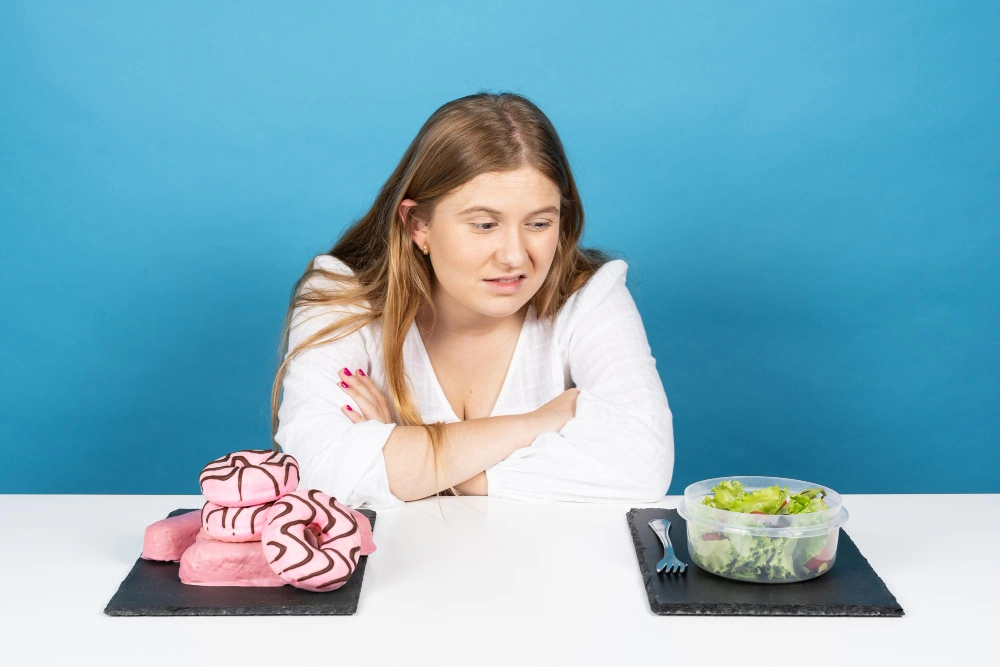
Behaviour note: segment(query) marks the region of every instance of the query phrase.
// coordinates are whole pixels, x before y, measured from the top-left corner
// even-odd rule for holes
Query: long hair
[[[438,201],[480,174],[535,167],[557,185],[561,194],[559,236],[555,255],[545,281],[531,300],[538,319],[553,318],[571,294],[584,285],[599,267],[614,258],[601,250],[578,247],[585,226],[583,209],[562,143],[549,119],[533,102],[518,94],[479,92],[443,104],[426,121],[379,192],[369,211],[348,229],[327,253],[341,260],[353,270],[353,276],[308,267],[295,284],[282,332],[277,369],[271,393],[272,446],[276,452],[280,448],[274,438],[278,425],[279,396],[287,364],[296,354],[348,335],[375,321],[382,320],[384,366],[394,408],[403,425],[421,425],[427,430],[432,449],[435,483],[444,440],[444,422],[424,424],[406,383],[402,345],[422,304],[437,316],[431,295],[431,260],[415,246],[398,211],[403,200],[412,199],[418,203],[408,213],[429,222]],[[289,327],[296,309],[355,307],[353,311],[308,338],[288,354]],[[316,277],[336,285],[333,289],[302,289],[303,285]],[[452,495],[458,495],[444,469]]]

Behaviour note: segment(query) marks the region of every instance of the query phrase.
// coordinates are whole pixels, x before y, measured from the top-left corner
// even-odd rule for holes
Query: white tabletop
[[[489,498],[440,498],[445,520],[433,498],[378,512],[374,535],[377,551],[369,556],[358,611],[352,616],[260,616],[110,617],[102,612],[141,552],[144,527],[176,508],[200,507],[202,496],[5,495],[0,557],[2,568],[2,663],[14,665],[132,664],[139,657],[144,665],[227,665],[244,657],[260,665],[447,665],[669,665],[683,659],[711,666],[727,659],[800,665],[887,664],[921,664],[993,656],[1000,586],[992,570],[1000,552],[1000,495],[844,495],[851,517],[845,529],[905,610],[905,617],[788,617],[662,616],[651,613],[624,515],[632,507],[677,507],[677,495],[656,504],[529,503]]]

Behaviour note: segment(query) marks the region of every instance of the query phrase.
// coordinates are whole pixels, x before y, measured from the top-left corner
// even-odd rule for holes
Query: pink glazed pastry
[[[270,502],[296,489],[299,481],[299,471],[297,462],[291,455],[268,450],[240,450],[207,463],[198,477],[202,492],[209,501],[226,507],[246,507]]]
[[[361,550],[359,556],[366,556],[376,551],[377,548],[373,540],[373,533],[369,519],[364,515],[352,508],[348,508],[355,517],[358,522],[359,530],[361,534]]]
[[[247,542],[224,542],[213,539],[202,533],[192,545],[182,555],[178,574],[181,581],[186,584],[208,586],[276,587],[285,585],[285,582],[275,575],[267,563],[259,541]]]
[[[193,511],[157,521],[145,528],[143,547],[141,557],[148,560],[171,561],[179,561],[186,550],[195,542],[202,525],[201,517],[199,511]]]
[[[232,542],[260,541],[267,512],[273,503],[265,503],[261,505],[233,508],[222,506],[207,500],[201,511],[201,520],[205,531],[210,537],[221,541]]]
[[[370,523],[366,517],[317,490],[300,490],[286,495],[275,502],[269,510],[262,538],[263,551],[273,572],[284,581],[296,587],[317,592],[324,592],[334,590],[345,584],[356,569],[359,558],[375,551]]]

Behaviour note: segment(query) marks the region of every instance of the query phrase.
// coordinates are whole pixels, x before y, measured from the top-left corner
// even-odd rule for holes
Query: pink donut
[[[207,501],[201,511],[201,524],[210,537],[217,540],[229,542],[239,542],[260,541],[262,534],[267,512],[273,503],[270,502],[254,506],[232,508]]]
[[[268,450],[241,450],[207,463],[199,477],[202,493],[210,502],[229,507],[246,507],[268,503],[296,489],[299,481],[299,471],[297,462],[291,455]]]
[[[271,568],[278,577],[295,587],[318,592],[335,590],[346,583],[356,569],[360,557],[376,550],[371,537],[371,527],[367,517],[345,506],[335,499],[317,490],[294,491],[276,501],[269,510],[262,538],[264,553]]]

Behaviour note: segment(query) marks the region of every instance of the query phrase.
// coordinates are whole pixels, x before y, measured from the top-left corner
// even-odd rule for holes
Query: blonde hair
[[[444,422],[424,424],[406,385],[402,345],[421,305],[426,304],[436,317],[431,291],[431,261],[414,244],[399,213],[401,201],[411,199],[418,203],[408,213],[429,222],[439,200],[482,173],[508,171],[530,166],[545,174],[561,191],[558,247],[545,281],[531,300],[538,319],[553,318],[566,300],[612,257],[602,250],[579,248],[584,226],[583,209],[562,143],[548,117],[529,99],[513,93],[480,92],[448,102],[436,110],[423,125],[365,215],[355,222],[328,252],[352,268],[354,276],[308,267],[294,286],[283,329],[271,399],[272,442],[275,452],[280,389],[289,361],[299,353],[350,334],[375,321],[382,320],[384,365],[394,407],[403,425],[421,425],[427,430],[431,446],[437,488],[437,471],[443,445]],[[290,323],[297,308],[346,306],[360,308],[315,333],[286,356]],[[338,288],[301,290],[304,284],[317,276],[336,284]],[[458,496],[445,471],[451,493]]]

